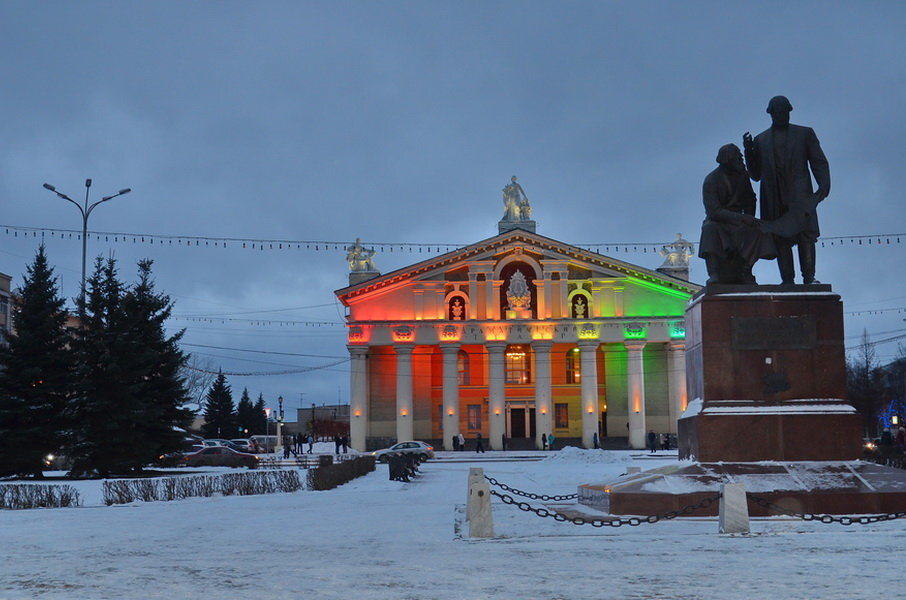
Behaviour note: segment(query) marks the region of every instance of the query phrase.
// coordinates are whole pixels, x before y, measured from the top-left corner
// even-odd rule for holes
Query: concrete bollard
[[[494,537],[490,488],[488,482],[484,479],[483,468],[471,468],[469,474],[466,519],[469,523],[469,536],[475,538],[485,538]]]
[[[744,485],[740,483],[728,484],[721,484],[721,497],[719,503],[719,534],[750,534],[750,525],[746,494]]]

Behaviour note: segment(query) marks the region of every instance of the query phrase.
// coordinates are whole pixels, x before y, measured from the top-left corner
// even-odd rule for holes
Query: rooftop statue
[[[783,285],[794,283],[793,245],[798,245],[799,264],[804,284],[819,283],[815,278],[815,244],[820,234],[816,206],[829,195],[830,187],[829,165],[814,131],[808,127],[790,124],[789,115],[793,108],[789,100],[782,95],[770,99],[767,110],[772,119],[772,126],[753,138],[747,131],[743,137],[748,173],[752,180],[760,182],[761,219],[765,221],[764,230],[774,234],[777,248],[778,265]],[[813,191],[812,175],[817,183],[817,190]]]
[[[531,219],[531,207],[522,186],[517,181],[517,176],[511,176],[511,183],[503,188],[504,215],[502,220],[507,221],[526,221]]]
[[[375,251],[367,249],[362,246],[360,238],[357,238],[354,244],[346,248],[347,252],[346,258],[348,263],[350,272],[363,272],[370,273],[377,272],[373,259]]]
[[[688,267],[689,263],[689,258],[694,255],[694,244],[683,238],[681,233],[676,233],[676,240],[671,243],[665,245],[659,250],[659,254],[665,258],[664,262],[660,268],[669,267]]]

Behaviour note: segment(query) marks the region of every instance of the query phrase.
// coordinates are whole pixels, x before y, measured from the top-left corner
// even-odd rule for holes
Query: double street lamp
[[[92,211],[100,204],[131,192],[130,188],[121,189],[115,194],[103,197],[102,199],[89,205],[88,201],[90,188],[92,184],[92,180],[90,178],[85,181],[86,190],[84,204],[81,205],[65,194],[58,191],[53,185],[46,183],[42,184],[44,188],[54,193],[61,198],[70,202],[78,208],[82,216],[83,223],[82,234],[82,251],[81,280],[79,302],[79,308],[80,314],[84,311],[85,295],[86,271],[87,239],[88,219]]]

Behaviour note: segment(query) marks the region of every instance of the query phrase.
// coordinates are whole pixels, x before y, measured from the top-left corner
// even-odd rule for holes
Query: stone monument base
[[[722,483],[742,483],[749,497],[748,508],[751,516],[769,516],[779,514],[755,502],[754,496],[790,511],[813,514],[882,514],[906,511],[906,471],[863,461],[811,461],[807,462],[696,463],[685,462],[644,472],[628,474],[606,483],[581,485],[578,489],[579,503],[616,515],[660,515],[692,505],[718,494]],[[718,503],[714,502],[708,507],[699,509],[687,516],[714,516],[718,514]]]

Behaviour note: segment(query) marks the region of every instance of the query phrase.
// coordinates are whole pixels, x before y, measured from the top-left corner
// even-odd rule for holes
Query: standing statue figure
[[[720,148],[716,159],[719,166],[706,176],[703,185],[703,200],[706,216],[702,226],[698,255],[705,260],[708,276],[707,284],[719,283],[748,284],[756,283],[751,267],[761,258],[773,259],[778,256],[771,236],[762,232],[759,220],[754,217],[756,200],[740,150],[735,144],[727,144]]]
[[[782,95],[770,99],[767,110],[772,119],[772,126],[753,139],[747,131],[743,137],[746,161],[751,179],[760,182],[761,219],[766,222],[763,230],[774,234],[777,248],[780,275],[783,284],[793,284],[795,274],[792,246],[798,245],[799,264],[804,284],[820,283],[815,279],[815,244],[820,234],[816,206],[829,195],[830,187],[829,165],[814,131],[808,127],[790,124],[789,115],[793,108],[789,100]],[[812,175],[817,183],[817,191],[813,191]]]
[[[346,248],[347,252],[346,258],[348,263],[350,272],[377,272],[373,258],[375,251],[366,249],[362,246],[360,238],[357,238],[354,244]]]
[[[511,176],[511,183],[503,188],[503,200],[505,212],[504,211],[503,221],[523,221],[531,219],[531,207],[523,189],[517,181],[517,176]]]

